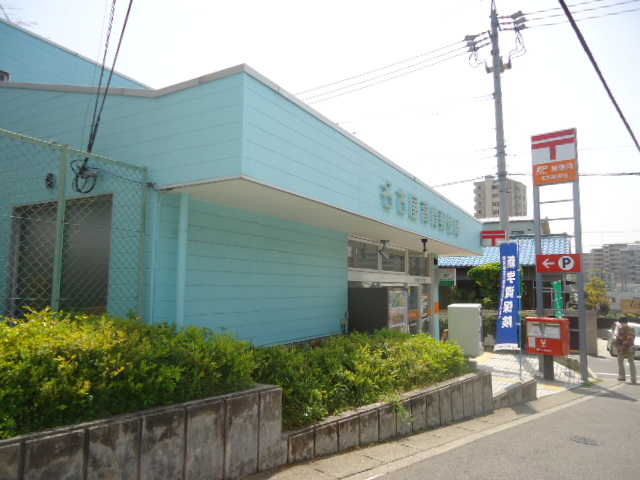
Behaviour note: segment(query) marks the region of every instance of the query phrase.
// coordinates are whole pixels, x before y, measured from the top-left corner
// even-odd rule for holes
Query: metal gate
[[[19,318],[28,308],[39,310],[50,307],[55,311],[61,310],[100,314],[106,312],[123,315],[141,311],[143,298],[143,269],[147,172],[145,168],[136,167],[60,145],[0,130],[0,277],[0,314]]]

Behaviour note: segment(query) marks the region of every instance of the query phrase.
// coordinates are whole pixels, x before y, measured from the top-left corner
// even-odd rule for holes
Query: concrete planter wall
[[[279,387],[261,386],[243,392],[76,425],[0,441],[0,480],[29,480],[42,479],[73,480],[124,479],[130,480],[173,479],[185,480],[238,478],[284,465],[414,433],[490,412],[494,407],[490,372],[472,374],[431,387],[411,392],[401,397],[401,408],[385,403],[372,405],[333,417],[313,426],[294,432],[281,432],[281,409],[282,393]]]

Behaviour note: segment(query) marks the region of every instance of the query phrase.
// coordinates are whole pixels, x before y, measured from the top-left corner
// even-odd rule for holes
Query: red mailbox
[[[559,356],[568,356],[570,352],[570,334],[569,319],[565,318],[537,317],[526,317],[527,346],[527,353]]]

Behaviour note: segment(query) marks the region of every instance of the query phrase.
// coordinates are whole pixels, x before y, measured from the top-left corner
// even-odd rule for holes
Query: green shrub
[[[0,439],[20,434],[97,418],[221,394],[248,388],[253,385],[252,376],[255,364],[250,344],[236,340],[232,335],[215,334],[205,329],[191,327],[180,329],[165,324],[149,325],[137,319],[123,319],[115,317],[57,314],[47,311],[30,313],[24,320],[0,322]]]
[[[338,336],[324,341],[318,346],[280,346],[258,349],[259,365],[256,376],[256,381],[280,385],[283,390],[283,425],[285,429],[299,428],[345,410],[388,399],[400,393],[458,376],[465,371],[466,361],[462,350],[456,343],[442,343],[427,334],[410,335],[391,330],[382,330],[373,334],[355,333],[348,336]]]
[[[456,343],[442,343],[426,334],[410,335],[391,330],[382,330],[372,334],[354,334],[327,339],[315,346],[283,346],[259,347],[237,340],[233,335],[217,334],[203,328],[191,327],[179,328],[165,324],[149,325],[136,318],[123,319],[118,317],[76,315],[46,311],[30,313],[22,320],[0,321],[0,439],[53,427],[248,389],[256,382],[279,385],[283,392],[283,425],[285,429],[300,428],[345,410],[396,397],[400,393],[455,377],[465,372],[466,363],[462,349]]]

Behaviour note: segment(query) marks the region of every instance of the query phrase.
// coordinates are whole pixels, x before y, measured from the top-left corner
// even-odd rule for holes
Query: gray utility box
[[[463,348],[464,352],[467,357],[475,357],[480,356],[484,352],[482,344],[482,304],[451,304],[448,308],[448,319],[449,339],[454,340]]]

